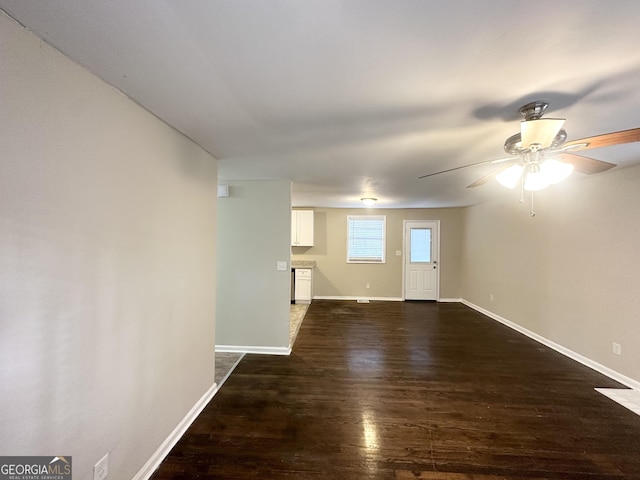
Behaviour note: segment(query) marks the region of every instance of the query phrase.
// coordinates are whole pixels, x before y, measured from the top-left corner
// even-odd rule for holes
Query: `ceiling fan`
[[[524,118],[521,122],[521,131],[505,140],[504,149],[511,157],[496,160],[484,161],[427,174],[419,177],[421,179],[469,167],[490,164],[502,164],[499,168],[470,184],[466,188],[472,188],[485,184],[494,177],[503,185],[513,189],[519,182],[521,187],[521,202],[524,202],[524,191],[536,191],[544,189],[551,184],[560,182],[569,176],[573,170],[586,174],[600,173],[616,166],[615,164],[575,154],[575,152],[633,142],[640,140],[640,128],[609,133],[566,142],[567,134],[563,127],[565,119],[555,118],[541,118],[549,105],[542,101],[535,101],[522,106],[519,111]],[[531,216],[535,215],[532,205]]]

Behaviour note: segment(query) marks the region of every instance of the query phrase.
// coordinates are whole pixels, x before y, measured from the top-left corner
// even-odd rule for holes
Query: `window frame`
[[[386,215],[347,215],[346,250],[346,262],[350,264],[386,264]],[[359,257],[352,255],[350,250],[352,237],[351,235],[352,231],[352,220],[364,220],[382,222],[381,249],[381,254],[380,259],[369,257]]]

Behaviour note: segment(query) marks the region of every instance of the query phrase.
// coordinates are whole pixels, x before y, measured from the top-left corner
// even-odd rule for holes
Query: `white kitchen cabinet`
[[[294,295],[295,303],[311,303],[312,297],[312,282],[313,280],[312,269],[300,268],[295,268],[295,288]]]
[[[291,229],[291,246],[314,246],[314,210],[292,210]]]

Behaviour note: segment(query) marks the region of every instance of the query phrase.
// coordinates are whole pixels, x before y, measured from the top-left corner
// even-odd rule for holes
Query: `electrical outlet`
[[[95,464],[93,474],[93,480],[106,480],[108,473],[108,452],[104,457]]]
[[[490,301],[494,301],[494,295],[491,293],[489,296]]]
[[[612,352],[617,355],[622,355],[621,349],[621,345],[619,343],[615,342],[613,342],[612,345]]]
[[[276,267],[278,271],[286,271],[287,269],[287,262],[285,261],[277,261],[277,263]]]
[[[366,283],[365,286],[366,289],[369,289],[370,287],[370,283]]]

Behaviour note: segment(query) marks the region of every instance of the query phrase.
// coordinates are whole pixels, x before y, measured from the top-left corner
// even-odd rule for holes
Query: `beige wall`
[[[0,452],[4,455],[72,455],[75,480],[90,480],[94,463],[109,452],[109,479],[131,479],[181,420],[213,384],[215,300],[215,247],[216,161],[196,145],[0,13],[0,156]]]
[[[640,204],[640,166],[613,170],[604,174],[565,182],[536,195],[536,218],[529,218],[527,207],[519,205],[515,191],[513,201],[498,201],[465,209],[465,239],[463,247],[462,294],[463,298],[628,377],[640,382]],[[622,345],[622,357],[612,354],[612,341]],[[494,302],[489,300],[490,293],[494,295]]]
[[[440,262],[440,298],[461,298],[460,258],[463,232],[463,213],[461,209],[340,209],[314,208],[315,238],[315,247],[292,247],[293,260],[315,260],[313,296],[346,297],[371,297],[402,298],[402,256],[395,256],[396,249],[403,251],[403,220],[440,220],[441,257]],[[364,214],[386,215],[387,237],[386,264],[347,264],[346,259],[347,238],[346,234],[347,216]],[[370,284],[369,290],[365,286],[366,282]]]

